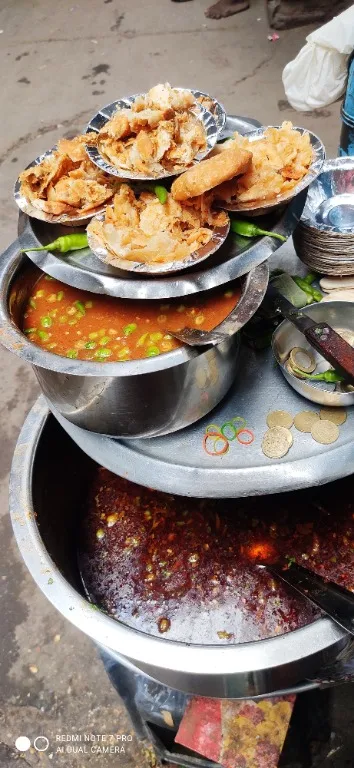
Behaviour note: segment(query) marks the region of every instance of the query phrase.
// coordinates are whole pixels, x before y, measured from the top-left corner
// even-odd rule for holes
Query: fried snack
[[[114,198],[113,205],[107,208],[104,221],[92,220],[88,227],[88,233],[92,233],[107,250],[110,255],[107,261],[112,261],[112,256],[142,263],[167,262],[182,260],[212,239],[213,228],[227,224],[227,215],[221,211],[213,211],[210,206],[210,199],[203,195],[183,205],[175,200],[169,192],[166,203],[162,204],[153,192],[142,192],[138,197],[127,184],[122,184]]]
[[[198,196],[208,191],[227,180],[233,178],[246,171],[250,165],[252,157],[252,153],[237,147],[233,147],[228,150],[220,154],[202,161],[178,177],[173,183],[171,188],[171,192],[175,200],[182,201]]]
[[[96,209],[111,200],[117,187],[117,182],[94,165],[88,157],[85,150],[85,144],[97,142],[97,134],[87,134],[70,140],[66,139],[59,140],[56,150],[40,163],[27,169],[20,174],[21,194],[36,208],[49,214],[58,215],[66,214],[71,216],[94,213]]]
[[[221,185],[215,190],[215,198],[228,203],[259,203],[285,195],[293,189],[307,173],[313,159],[313,152],[308,133],[302,134],[293,128],[292,123],[284,122],[280,128],[268,128],[265,132],[264,138],[250,142],[247,138],[235,133],[232,142],[227,142],[226,148],[220,152],[221,156],[233,146],[252,151],[252,159],[249,169],[241,177]]]
[[[189,91],[176,91],[167,83],[163,85],[157,85],[144,96],[138,98],[131,107],[118,110],[103,127],[98,135],[98,147],[101,154],[113,165],[123,171],[146,174],[158,177],[163,171],[176,172],[191,165],[198,152],[206,149],[207,144],[204,126],[190,110],[197,103]]]

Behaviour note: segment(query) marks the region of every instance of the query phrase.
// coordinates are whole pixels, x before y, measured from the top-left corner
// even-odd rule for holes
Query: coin
[[[347,411],[343,408],[324,408],[320,410],[320,419],[329,421],[336,425],[342,425],[346,421],[347,417]]]
[[[284,427],[289,429],[293,424],[293,418],[289,412],[282,410],[277,410],[269,413],[267,417],[266,422],[269,428],[279,426]]]
[[[310,433],[313,424],[319,420],[319,413],[312,411],[303,411],[295,415],[294,421],[294,425],[298,431],[303,432]]]
[[[331,421],[322,419],[318,419],[312,426],[311,430],[311,434],[314,440],[322,444],[327,444],[334,443],[338,439],[339,435],[339,430],[338,426]]]
[[[300,347],[295,347],[291,350],[289,358],[291,366],[301,370],[307,373],[312,373],[316,368],[316,363],[314,358],[311,353],[304,349]]]
[[[269,458],[281,458],[287,454],[293,442],[292,434],[289,430],[281,426],[276,426],[269,429],[264,435],[262,443],[262,452]]]

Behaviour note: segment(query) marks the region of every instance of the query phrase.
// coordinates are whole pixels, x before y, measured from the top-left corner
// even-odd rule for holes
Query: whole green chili
[[[312,273],[310,272],[303,278],[305,282],[309,285],[312,285],[315,280],[316,280],[318,276],[316,273]]]
[[[168,192],[166,188],[164,186],[160,185],[155,185],[154,187],[154,191],[159,200],[161,204],[165,204],[168,198]]]
[[[264,230],[260,228],[256,225],[248,221],[237,219],[233,219],[231,222],[231,231],[234,233],[242,236],[251,238],[263,235],[269,236],[280,240],[284,242],[288,239],[284,236],[274,232]]]
[[[297,368],[293,367],[294,372],[301,376],[301,378],[305,378],[309,380],[319,381],[323,381],[327,383],[339,383],[345,381],[345,379],[333,369],[330,369],[322,373],[314,374],[308,374]]]
[[[300,288],[316,302],[320,302],[323,298],[323,296],[321,292],[314,288],[303,278],[297,276],[293,276],[293,279]]]
[[[87,233],[76,233],[74,234],[70,234],[59,237],[52,242],[44,246],[32,248],[25,248],[21,249],[21,252],[38,251],[46,250],[51,251],[58,251],[61,253],[66,253],[70,251],[83,249],[88,247]]]

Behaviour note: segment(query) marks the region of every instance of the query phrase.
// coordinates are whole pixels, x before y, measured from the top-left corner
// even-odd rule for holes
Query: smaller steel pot
[[[238,334],[215,346],[201,349],[183,347],[166,354],[152,358],[121,363],[95,363],[61,357],[32,344],[19,329],[21,312],[31,286],[38,278],[38,270],[18,250],[18,244],[14,243],[2,256],[0,275],[0,340],[6,348],[33,365],[41,388],[49,403],[63,416],[75,425],[93,432],[121,438],[152,437],[169,433],[190,425],[210,412],[226,394],[236,375],[239,343]],[[247,304],[247,311],[243,324],[251,318],[260,305],[268,285],[269,267],[264,263],[242,278],[242,294],[239,304],[240,308]]]

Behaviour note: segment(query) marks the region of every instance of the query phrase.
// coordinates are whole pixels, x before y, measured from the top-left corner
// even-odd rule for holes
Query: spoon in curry
[[[280,562],[272,564],[260,563],[256,566],[265,569],[274,576],[279,578],[298,592],[305,598],[309,600],[320,608],[335,622],[346,631],[354,636],[354,594],[333,582],[327,581],[320,576],[298,564],[296,562],[292,563],[286,567]]]
[[[241,278],[242,284],[242,293],[239,301],[227,318],[220,323],[217,327],[210,331],[205,331],[186,327],[178,331],[167,330],[169,334],[188,346],[193,346],[216,345],[229,338],[239,331],[251,318],[259,308],[262,302],[267,290],[269,278],[269,268],[267,263],[263,263]]]

